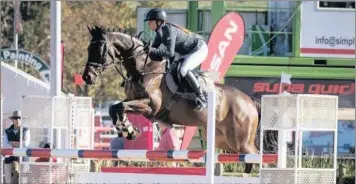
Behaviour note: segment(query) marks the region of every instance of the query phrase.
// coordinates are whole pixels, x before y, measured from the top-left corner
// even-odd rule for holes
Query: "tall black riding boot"
[[[199,84],[197,79],[193,73],[190,69],[185,77],[188,82],[190,86],[194,91],[196,96],[196,99],[195,99],[197,106],[198,104],[198,109],[205,108],[207,108],[207,100]]]

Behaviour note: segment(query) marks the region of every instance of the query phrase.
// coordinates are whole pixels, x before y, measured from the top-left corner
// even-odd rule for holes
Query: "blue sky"
[[[338,132],[338,153],[347,153],[349,152],[348,145],[352,146],[352,148],[355,144],[355,123],[351,121],[345,121],[341,120],[339,121]],[[315,135],[320,132],[304,132],[303,135],[303,147],[308,146],[306,145],[315,146],[327,146],[328,144],[332,145],[333,141],[333,135],[330,131],[330,133],[324,133],[320,135]]]

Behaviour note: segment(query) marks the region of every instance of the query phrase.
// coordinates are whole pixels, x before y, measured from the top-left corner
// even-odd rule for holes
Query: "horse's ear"
[[[98,32],[100,31],[100,29],[96,24],[94,29],[97,31],[95,32]]]
[[[92,30],[87,24],[87,27],[91,35],[93,36]]]

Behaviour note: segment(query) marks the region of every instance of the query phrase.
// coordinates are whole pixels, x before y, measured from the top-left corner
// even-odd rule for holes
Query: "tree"
[[[1,18],[1,22],[0,31],[1,31],[0,42],[1,48],[9,47],[11,45],[12,37],[11,33],[13,26],[13,3],[9,1],[2,1],[0,2],[1,6],[1,10],[0,14]]]
[[[36,54],[42,56],[40,57],[46,61],[49,61],[49,55],[47,54],[49,50],[49,36],[47,32],[49,25],[49,16],[44,16],[49,10],[49,2],[43,2],[39,1],[35,2],[29,1],[22,1],[20,5],[20,23],[22,30],[18,35],[18,45],[20,49],[28,50]],[[2,1],[1,4],[1,31],[2,35],[0,39],[1,48],[8,48],[12,47],[14,31],[14,4],[11,0],[6,2]],[[32,75],[39,78],[39,73],[32,68],[24,65],[19,65],[19,68]],[[48,18],[46,23],[46,17]]]
[[[61,36],[65,45],[64,68],[64,79],[63,91],[67,93],[74,93],[75,87],[73,80],[73,74],[84,72],[84,65],[87,60],[87,49],[91,37],[86,26],[103,26],[109,28],[123,28],[131,32],[136,32],[136,10],[137,6],[150,7],[163,7],[167,8],[172,7],[176,8],[176,4],[164,1],[148,1],[136,2],[122,1],[118,2],[112,1],[62,1],[61,6],[62,21],[61,28]],[[19,47],[34,52],[49,63],[50,61],[50,3],[41,1],[21,1],[21,8],[23,32],[19,35],[21,40]],[[92,86],[88,86],[88,94],[97,102],[104,100],[122,100],[126,97],[120,87],[122,80],[116,70],[112,67],[101,76],[96,84]],[[1,0],[1,20],[2,24],[1,28],[2,36],[0,41],[1,45],[5,45],[10,48],[12,42],[13,14],[13,2],[9,1],[5,2]],[[27,71],[35,76],[34,72]]]
[[[112,2],[108,1],[86,2],[69,2],[69,1],[62,4],[62,37],[66,45],[65,64],[65,83],[68,91],[73,91],[74,87],[72,80],[73,73],[78,73],[83,72],[85,63],[87,58],[87,47],[91,38],[86,25],[94,25],[103,26],[109,28],[123,28],[131,32],[135,32],[136,26],[136,12],[137,2]],[[123,90],[120,86],[123,81],[115,69],[112,67],[101,76],[95,85],[88,87],[88,95],[94,97],[96,103],[97,102],[107,100],[123,100],[125,97]],[[160,7],[164,6],[168,7],[167,2],[150,2],[146,4],[145,0],[144,5],[150,7]]]
[[[71,2],[62,3],[62,37],[65,44],[65,48],[66,52],[65,57],[65,76],[64,83],[67,91],[74,91],[74,85],[72,77],[74,73],[80,73],[84,71],[84,64],[86,63],[87,55],[87,49],[91,37],[86,26],[94,26],[92,25],[103,26],[109,28],[119,28],[117,27],[126,28],[132,31],[135,26],[135,14],[134,9],[130,9],[125,2],[120,3],[105,1],[101,2],[97,1],[98,2],[76,2],[74,7]],[[122,80],[114,69],[110,68],[101,76],[96,84],[88,87],[89,96],[93,96],[96,102],[109,99],[124,99],[123,91],[120,87]]]

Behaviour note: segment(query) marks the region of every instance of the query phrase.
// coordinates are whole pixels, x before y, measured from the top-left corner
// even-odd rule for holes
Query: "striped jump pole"
[[[204,150],[199,150],[161,151],[139,150],[87,150],[53,149],[49,149],[43,148],[39,149],[23,148],[7,148],[5,149],[1,149],[1,155],[6,156],[20,156],[35,157],[48,158],[52,157],[61,158],[69,158],[106,159],[114,160],[133,161],[155,161],[178,162],[205,163],[206,151]],[[222,163],[259,163],[260,158],[260,154],[217,154],[215,157],[215,162]],[[263,155],[263,163],[276,163],[278,155],[274,154],[268,155]]]
[[[163,175],[161,174],[172,175],[198,175],[203,176],[207,173],[205,167],[178,167],[174,168],[170,167],[102,167],[100,172],[109,173],[127,173],[154,174],[158,174]]]

